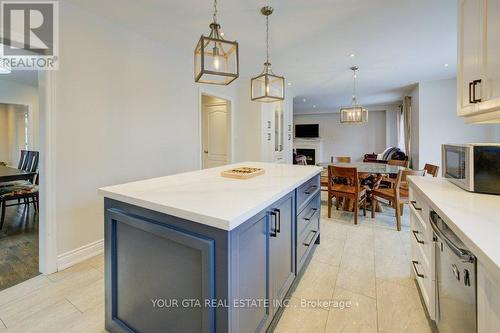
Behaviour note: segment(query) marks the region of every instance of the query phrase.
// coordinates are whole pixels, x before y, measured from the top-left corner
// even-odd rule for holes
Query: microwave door
[[[449,178],[460,180],[465,180],[466,164],[466,154],[465,150],[458,147],[451,148],[447,148],[445,151],[445,163],[446,167],[445,172],[445,176]]]

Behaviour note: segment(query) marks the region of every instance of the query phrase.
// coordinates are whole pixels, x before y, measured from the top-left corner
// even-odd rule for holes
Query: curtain
[[[404,129],[404,141],[406,152],[406,154],[410,163],[410,165],[412,165],[411,156],[412,151],[411,146],[411,119],[412,101],[412,97],[410,96],[405,96],[403,102],[403,110],[402,114],[403,118],[403,122],[402,126]]]

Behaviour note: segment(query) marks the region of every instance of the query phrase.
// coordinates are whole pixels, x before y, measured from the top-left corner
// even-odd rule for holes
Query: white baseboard
[[[87,244],[81,247],[71,251],[65,253],[58,256],[57,261],[57,265],[58,271],[63,270],[83,261],[104,252],[104,239],[102,239],[97,241]]]

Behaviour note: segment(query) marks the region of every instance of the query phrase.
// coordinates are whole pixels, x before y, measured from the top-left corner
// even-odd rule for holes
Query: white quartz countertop
[[[500,196],[474,193],[468,192],[451,183],[447,180],[443,178],[423,177],[409,177],[410,182],[416,186],[417,190],[428,199],[429,203],[438,214],[457,235],[494,277],[496,281],[500,282]]]
[[[236,164],[161,177],[101,188],[98,192],[105,197],[193,221],[225,230],[231,230],[261,211],[300,185],[321,172],[322,168],[314,166],[306,166],[251,162],[244,162]],[[239,166],[244,166],[264,168],[265,174],[249,179],[243,180],[227,178],[220,176],[221,171],[228,170]]]

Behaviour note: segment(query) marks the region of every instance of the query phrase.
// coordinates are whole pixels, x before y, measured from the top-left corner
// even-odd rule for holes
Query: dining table
[[[323,172],[321,173],[321,177],[320,181],[322,188],[328,187],[328,166],[332,165],[340,167],[346,167],[357,168],[358,173],[361,178],[367,177],[371,175],[375,175],[376,179],[375,184],[378,184],[380,179],[385,175],[390,175],[395,176],[402,170],[407,170],[408,168],[401,166],[385,164],[386,163],[360,162],[343,163],[331,162],[321,162],[316,165],[324,168]],[[348,203],[346,208],[344,205],[344,209],[348,210],[352,210],[352,204]],[[376,211],[382,211],[382,207],[377,203]]]
[[[12,181],[21,180],[29,180],[33,178],[36,173],[36,172],[25,171],[23,170],[12,167],[4,166],[0,166],[0,183],[8,182]]]

